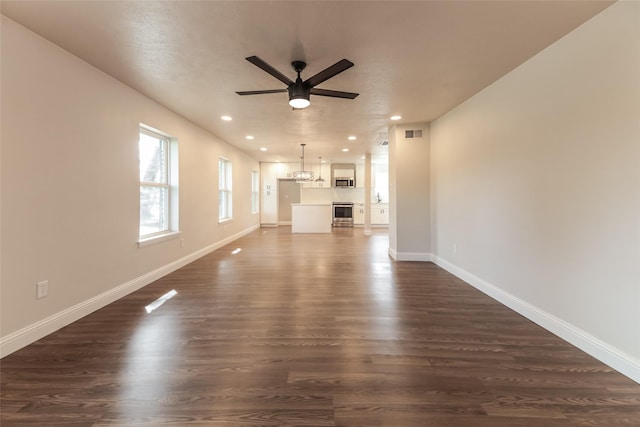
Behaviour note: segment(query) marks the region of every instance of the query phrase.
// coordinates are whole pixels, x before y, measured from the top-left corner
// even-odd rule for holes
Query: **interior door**
[[[278,224],[291,224],[292,216],[291,203],[300,203],[300,184],[296,183],[296,181],[292,179],[279,179],[278,196]]]

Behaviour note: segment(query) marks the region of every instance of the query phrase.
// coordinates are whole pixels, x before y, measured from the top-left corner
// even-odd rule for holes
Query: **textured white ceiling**
[[[288,1],[1,1],[0,12],[260,160],[298,161],[301,142],[307,143],[305,155],[312,159],[321,156],[331,161],[357,161],[366,152],[379,153],[393,114],[403,115],[400,123],[431,122],[519,65],[611,4],[604,1]],[[243,59],[255,54],[294,80],[291,60],[305,60],[308,65],[302,76],[303,80],[346,57],[356,65],[317,87],[321,88],[361,93],[355,100],[313,97],[309,109],[292,111],[286,93],[240,97],[234,91],[284,88],[284,84]],[[219,120],[224,113],[234,117],[230,123]],[[356,141],[347,141],[348,135],[358,136]],[[351,149],[347,156],[341,151],[344,146]],[[245,135],[254,135],[254,141],[245,140]],[[258,150],[267,146],[266,154]]]

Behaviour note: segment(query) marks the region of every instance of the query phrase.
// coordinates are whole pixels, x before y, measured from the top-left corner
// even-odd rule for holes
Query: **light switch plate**
[[[38,282],[36,288],[36,299],[40,299],[46,297],[48,294],[48,281],[44,281]]]

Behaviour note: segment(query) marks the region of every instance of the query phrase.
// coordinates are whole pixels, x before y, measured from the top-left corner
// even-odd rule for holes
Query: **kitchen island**
[[[332,205],[327,203],[307,204],[297,203],[291,205],[292,209],[292,233],[330,233],[332,230]]]

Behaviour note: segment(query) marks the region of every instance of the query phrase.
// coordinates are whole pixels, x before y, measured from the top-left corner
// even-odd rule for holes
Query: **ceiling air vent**
[[[419,129],[415,130],[405,130],[405,139],[418,138],[422,138],[422,129]]]

